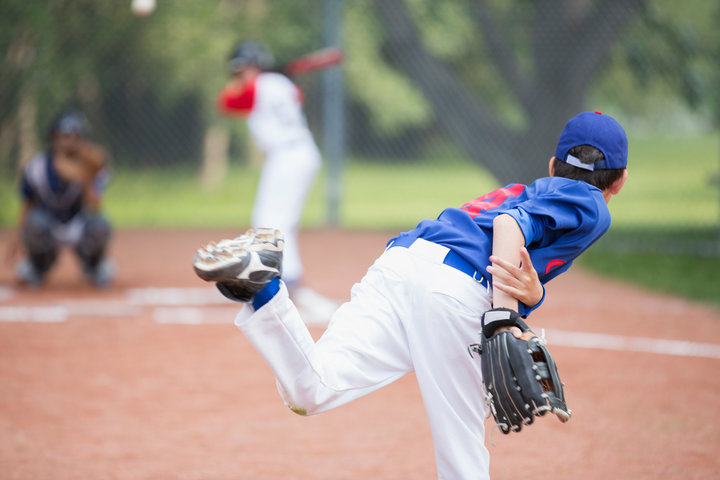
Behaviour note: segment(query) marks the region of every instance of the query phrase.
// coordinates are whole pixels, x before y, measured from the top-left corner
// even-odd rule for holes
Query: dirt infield
[[[117,234],[111,250],[120,270],[114,287],[99,292],[83,284],[73,258],[64,254],[44,289],[33,292],[14,288],[10,268],[0,269],[0,480],[153,479],[431,479],[436,477],[429,428],[413,375],[356,402],[315,417],[298,417],[283,406],[268,368],[231,323],[235,307],[194,277],[189,263],[196,248],[208,240],[237,234],[233,232],[122,231]],[[573,419],[566,425],[545,417],[519,434],[503,436],[488,419],[493,479],[720,479],[720,421],[716,416],[720,400],[720,312],[675,298],[664,297],[574,270],[550,283],[546,303],[529,322],[537,329],[544,327],[566,386]],[[302,244],[309,285],[341,302],[383,249],[387,234],[324,230],[303,233]],[[9,234],[0,232],[0,246],[3,250]],[[311,329],[319,337],[322,326]]]

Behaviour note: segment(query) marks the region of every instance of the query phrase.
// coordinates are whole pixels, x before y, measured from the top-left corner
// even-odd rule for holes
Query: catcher
[[[22,205],[16,235],[10,247],[9,258],[15,257],[21,246],[27,255],[17,265],[16,273],[20,283],[34,288],[40,285],[55,262],[62,244],[71,247],[79,259],[83,274],[89,282],[98,287],[106,287],[112,281],[113,267],[105,253],[111,234],[110,224],[101,213],[101,197],[108,179],[108,155],[104,149],[88,140],[89,126],[84,114],[76,111],[65,111],[53,122],[48,136],[49,148],[33,157],[22,169],[21,186]]]
[[[599,112],[584,112],[570,119],[563,130],[554,155],[549,160],[549,175],[528,185],[512,184],[470,201],[460,208],[446,208],[435,220],[422,220],[417,227],[390,240],[386,249],[352,291],[350,301],[339,307],[319,341],[314,341],[281,280],[283,237],[276,229],[261,229],[202,247],[194,257],[194,270],[203,280],[215,282],[223,296],[249,304],[239,312],[234,322],[273,370],[281,397],[292,411],[304,415],[322,413],[377,390],[411,372],[416,374],[432,433],[439,479],[489,479],[489,453],[484,444],[484,419],[490,410],[502,432],[518,431],[536,416],[552,412],[565,422],[569,415],[557,370],[541,339],[533,335],[522,319],[541,304],[545,293],[543,284],[567,270],[573,261],[608,230],[611,221],[607,203],[621,190],[627,177],[627,138],[619,122]],[[466,354],[480,331],[480,344],[471,348],[481,353],[479,362]]]

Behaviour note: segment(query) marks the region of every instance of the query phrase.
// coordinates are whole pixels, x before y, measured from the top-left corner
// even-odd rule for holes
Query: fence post
[[[344,154],[344,137],[345,129],[343,79],[342,64],[330,69],[323,73],[323,147],[325,160],[327,167],[327,175],[326,194],[327,210],[326,225],[331,226],[338,226],[340,222],[340,206],[342,194],[342,177]],[[327,47],[342,45],[343,0],[325,0],[325,42]]]
[[[718,191],[718,203],[719,209],[717,221],[718,221],[718,226],[716,234],[717,235],[714,255],[720,257],[720,154],[718,156],[718,172],[715,178],[715,186]],[[718,143],[720,147],[720,145],[720,134]],[[720,126],[720,121],[717,121],[718,125]],[[718,133],[720,133],[720,129],[719,127]],[[717,150],[720,152],[720,148]]]

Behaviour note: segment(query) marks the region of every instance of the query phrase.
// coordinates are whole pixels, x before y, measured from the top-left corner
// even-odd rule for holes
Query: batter
[[[285,248],[283,264],[283,280],[292,288],[300,285],[304,273],[298,246],[298,230],[307,196],[321,166],[321,156],[302,112],[303,98],[301,91],[290,79],[279,73],[265,71],[272,62],[269,54],[256,42],[243,42],[233,53],[228,64],[233,77],[221,92],[218,99],[218,105],[221,111],[246,117],[249,130],[254,142],[266,155],[257,190],[252,216],[252,224],[255,228],[271,226],[285,232]]]

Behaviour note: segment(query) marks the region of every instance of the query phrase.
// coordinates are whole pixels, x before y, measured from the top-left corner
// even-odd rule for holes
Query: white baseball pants
[[[285,285],[270,302],[255,312],[246,307],[238,314],[235,323],[270,366],[276,377],[280,394],[290,409],[301,414],[315,414],[335,408],[376,390],[411,372],[416,374],[431,428],[439,479],[489,479],[489,454],[484,445],[485,406],[483,401],[480,360],[468,354],[467,346],[478,341],[482,313],[490,308],[489,291],[469,276],[442,263],[447,248],[424,241],[416,241],[410,248],[390,247],[371,267],[361,282],[352,288],[350,301],[338,309],[321,338],[315,342],[289,297]]]
[[[314,143],[307,141],[300,141],[277,147],[267,154],[257,189],[251,224],[256,228],[270,227],[279,229],[284,234],[285,242],[283,261],[283,279],[290,285],[298,282],[302,279],[303,270],[298,243],[299,226],[308,194],[321,165],[321,157]]]

